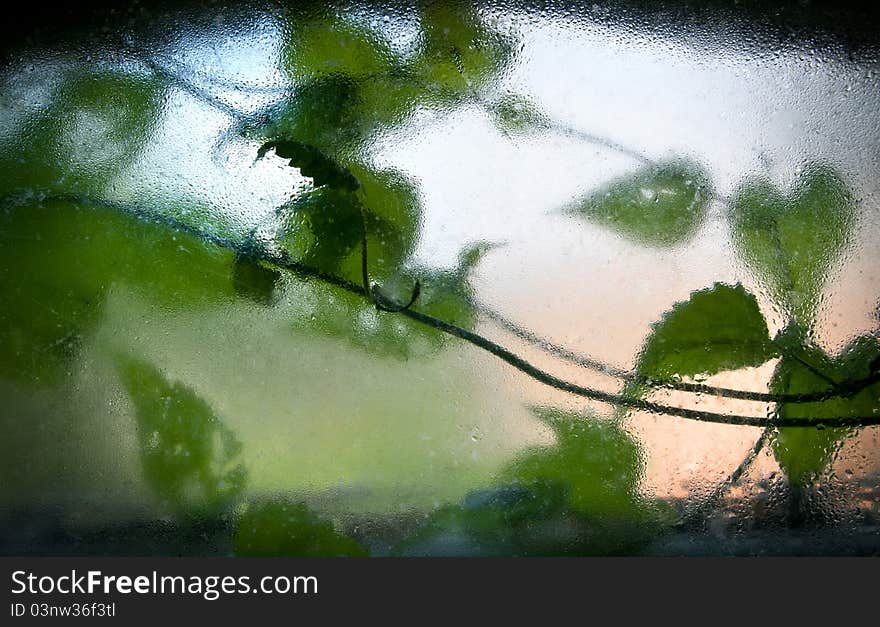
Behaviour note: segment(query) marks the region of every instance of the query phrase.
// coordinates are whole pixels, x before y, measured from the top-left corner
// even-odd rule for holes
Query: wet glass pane
[[[27,23],[4,57],[0,85],[0,553],[52,554],[330,555],[876,554],[880,546],[880,47],[862,15],[832,15],[811,3],[782,3],[767,9],[674,2],[652,8],[628,2],[563,6],[441,1],[414,6],[316,3],[135,4],[82,9]]]

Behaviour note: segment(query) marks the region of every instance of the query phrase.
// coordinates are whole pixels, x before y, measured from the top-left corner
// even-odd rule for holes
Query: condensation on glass
[[[820,28],[782,42],[762,15],[721,14],[702,23],[592,5],[570,10],[439,2],[385,13],[370,3],[280,9],[245,3],[207,10],[127,11],[54,37],[22,41],[0,75],[0,423],[0,553],[124,553],[274,555],[514,555],[788,553],[862,554],[880,552],[880,313],[880,119],[877,46],[837,40]]]

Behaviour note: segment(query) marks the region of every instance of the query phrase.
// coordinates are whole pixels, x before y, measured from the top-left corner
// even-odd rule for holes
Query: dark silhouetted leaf
[[[280,272],[261,263],[255,259],[237,254],[235,259],[233,275],[233,283],[237,294],[263,305],[274,305],[276,295],[275,290],[281,276]]]
[[[283,233],[278,238],[285,248],[308,265],[336,274],[349,256],[356,251],[359,260],[362,239],[364,218],[360,208],[360,198],[346,191],[327,187],[302,194],[284,207]]]
[[[750,182],[739,190],[731,204],[730,211],[735,243],[740,253],[752,269],[767,286],[780,305],[786,307],[800,324],[808,326],[813,319],[826,275],[845,247],[854,223],[854,206],[851,194],[837,173],[824,166],[812,165],[804,170],[792,192],[786,197],[767,181]]]
[[[704,218],[711,193],[708,175],[697,165],[689,162],[677,161],[647,167],[612,182],[571,205],[567,211],[573,214],[580,215],[614,229],[622,235],[638,242],[652,246],[665,247],[684,242],[693,236]]]
[[[278,156],[290,160],[288,165],[299,169],[303,176],[312,178],[316,187],[325,186],[334,189],[353,192],[360,188],[360,184],[355,176],[348,170],[342,167],[315,147],[300,142],[289,140],[279,140],[265,143],[258,149],[258,158],[263,157],[268,150],[274,149]]]

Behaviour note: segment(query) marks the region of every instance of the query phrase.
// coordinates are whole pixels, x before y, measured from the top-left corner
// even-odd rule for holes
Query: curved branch
[[[644,384],[654,388],[663,388],[697,394],[735,399],[768,403],[807,403],[820,402],[836,398],[851,398],[872,384],[880,382],[880,370],[876,370],[868,377],[839,383],[829,379],[832,387],[823,391],[804,393],[779,393],[775,394],[741,390],[695,383],[660,379],[643,376],[606,363],[589,356],[572,351],[536,334],[508,319],[501,314],[485,306],[478,305],[477,310],[516,336],[543,351],[570,363],[628,382]],[[802,362],[797,356],[787,355]]]
[[[394,313],[398,313],[410,308],[414,303],[420,294],[421,288],[420,283],[417,279],[407,305],[402,305],[395,303],[381,292],[379,286],[371,283],[368,268],[368,248],[366,218],[366,214],[363,207],[358,199],[355,199],[361,218],[362,249],[361,264],[363,292],[371,301],[377,310]]]
[[[815,417],[764,417],[724,414],[672,406],[582,386],[555,376],[535,366],[503,346],[483,336],[456,325],[389,300],[387,305],[399,308],[399,314],[419,323],[463,340],[490,353],[533,379],[547,386],[579,397],[637,410],[711,423],[765,427],[858,427],[880,425],[880,415],[861,417],[848,416],[819,418]],[[172,218],[152,216],[140,209],[125,209],[116,204],[79,195],[46,195],[40,199],[44,202],[60,201],[75,202],[130,212],[139,217],[162,223],[234,252],[242,252],[279,270],[285,270],[305,278],[314,278],[372,301],[372,289],[292,259],[286,253],[275,253],[265,250],[253,251],[244,243],[206,233]],[[0,206],[33,204],[35,198],[7,197],[0,200]]]
[[[404,305],[400,305],[396,304],[382,293],[378,285],[372,285],[372,295],[374,302],[379,309],[386,312],[399,313],[409,309],[415,302],[420,294],[421,288],[420,282],[417,278],[409,301]]]
[[[198,100],[237,121],[242,121],[248,119],[249,115],[224,101],[213,94],[185,79],[148,56],[135,49],[128,50],[155,75],[159,77]]]

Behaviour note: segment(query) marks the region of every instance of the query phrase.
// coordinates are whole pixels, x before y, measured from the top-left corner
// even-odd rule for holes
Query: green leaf
[[[525,450],[500,472],[495,486],[471,492],[461,504],[440,508],[410,537],[395,550],[398,555],[587,555],[630,553],[651,540],[670,518],[668,512],[639,496],[638,485],[644,464],[637,444],[618,422],[577,415],[551,409],[538,409],[536,414],[554,429],[555,445]]]
[[[694,163],[683,161],[675,161],[649,166],[611,182],[569,206],[566,211],[575,215],[579,215],[613,229],[625,237],[640,243],[657,247],[667,247],[684,242],[693,236],[705,217],[706,209],[712,193],[708,176],[702,168]]]
[[[526,451],[500,473],[499,482],[525,486],[560,484],[566,487],[568,507],[582,514],[597,517],[625,517],[639,515],[644,506],[638,494],[638,486],[642,471],[643,459],[637,443],[616,421],[592,417],[585,417],[556,410],[538,409],[535,414],[554,430],[556,445]]]
[[[243,130],[250,136],[273,139],[291,137],[337,156],[357,148],[376,135],[406,121],[418,106],[447,106],[460,102],[499,77],[512,59],[516,48],[512,37],[487,27],[472,8],[463,4],[433,3],[422,11],[421,23],[422,30],[416,53],[406,56],[393,52],[384,37],[376,30],[356,24],[329,12],[322,15],[303,15],[289,24],[290,38],[282,53],[284,66],[296,86],[295,92],[282,102],[272,106]]]
[[[134,403],[139,451],[146,481],[161,500],[182,516],[224,511],[237,500],[245,489],[247,474],[240,462],[241,443],[214,413],[209,405],[190,388],[180,383],[172,383],[157,369],[148,363],[131,358],[119,358],[119,370],[125,387]]]
[[[669,512],[639,496],[638,487],[643,467],[642,455],[635,440],[615,421],[583,416],[551,409],[537,409],[536,414],[554,430],[555,444],[525,450],[498,474],[495,485],[471,492],[460,505],[448,505],[437,510],[395,550],[397,555],[604,555],[633,552],[653,538],[671,518]]]
[[[365,212],[369,248],[370,275],[378,279],[384,279],[400,274],[402,265],[414,251],[419,237],[422,220],[422,208],[417,183],[402,173],[394,169],[377,170],[353,164],[351,169],[363,186],[359,197]]]
[[[785,307],[797,322],[807,327],[813,321],[821,290],[829,270],[836,262],[849,240],[855,217],[854,202],[851,193],[839,175],[829,167],[811,164],[805,169],[791,192],[785,196],[767,181],[753,181],[746,184],[737,192],[730,206],[730,217],[734,233],[734,242],[740,254],[767,287],[780,306]]]
[[[297,86],[294,94],[267,109],[252,122],[245,124],[241,130],[244,135],[251,138],[277,140],[293,136],[305,143],[336,155],[348,147],[358,144],[373,130],[366,127],[361,118],[362,113],[361,106],[362,100],[360,88],[354,80],[346,76],[333,75],[318,78]]]
[[[290,25],[289,38],[282,51],[282,61],[291,78],[298,82],[324,76],[370,77],[387,71],[397,61],[397,57],[383,38],[374,31],[360,23],[356,23],[334,15],[323,15],[293,21]]]
[[[665,380],[678,376],[711,375],[722,371],[760,365],[777,354],[770,337],[766,323],[759,309],[757,300],[740,285],[733,286],[717,283],[710,288],[693,292],[688,301],[678,302],[656,323],[641,352],[637,367],[638,374],[652,379]]]
[[[244,124],[240,130],[249,138],[276,139],[293,137],[331,154],[350,154],[362,149],[364,142],[395,125],[403,123],[414,110],[419,101],[426,98],[426,90],[417,84],[405,68],[396,68],[386,74],[360,79],[345,75],[322,76],[299,85],[291,96],[268,108],[253,121]]]
[[[361,133],[365,136],[389,130],[406,122],[419,105],[431,101],[433,92],[420,82],[410,67],[405,65],[393,67],[389,73],[372,77],[359,82],[359,100],[357,112],[358,116],[357,121]]]
[[[327,187],[315,190],[301,195],[280,209],[284,216],[278,240],[285,249],[304,263],[330,273],[337,274],[347,258],[355,253],[360,257],[364,218],[361,212],[359,198],[349,192]]]
[[[368,551],[353,539],[336,531],[331,523],[320,518],[303,503],[289,502],[280,499],[248,504],[244,512],[236,516],[233,545],[236,556],[269,557],[359,557],[368,555]]]
[[[391,125],[402,122],[411,113],[424,90],[414,82],[414,77],[400,56],[392,51],[385,39],[376,31],[334,15],[311,15],[293,21],[290,26],[291,36],[282,53],[284,67],[297,87],[291,97],[272,107],[268,113],[269,122],[257,134],[267,138],[295,137],[322,150],[337,153],[347,151]]]
[[[770,387],[772,393],[798,394],[820,392],[831,389],[832,385],[828,379],[839,384],[864,379],[872,374],[880,357],[880,342],[872,336],[862,336],[849,343],[837,358],[832,357],[816,346],[805,344],[798,352],[785,355],[776,368]],[[790,427],[777,429],[773,444],[775,457],[792,484],[803,487],[809,485],[818,479],[839,450],[843,441],[858,431],[850,428],[833,427],[833,421],[829,420],[826,424],[816,427]],[[833,398],[822,402],[781,404],[777,410],[779,418],[866,417],[875,416],[880,403],[880,383],[875,383],[850,398]]]
[[[179,310],[194,309],[221,303],[235,297],[232,280],[233,253],[161,223],[146,221],[124,212],[57,201],[0,210],[0,288],[5,304],[0,313],[0,375],[18,380],[47,383],[57,382],[68,371],[79,346],[101,320],[103,299],[110,290],[132,291],[163,307]]]
[[[458,99],[484,87],[499,77],[515,56],[515,46],[512,37],[487,26],[472,6],[462,2],[434,2],[425,6],[420,17],[422,32],[419,51],[411,66],[418,79],[432,92],[431,99],[440,101]]]
[[[547,118],[534,103],[525,97],[514,93],[508,93],[489,104],[489,110],[498,129],[505,133],[512,134],[521,134],[546,128],[550,122]]]
[[[300,170],[303,176],[312,178],[316,187],[326,186],[332,189],[353,192],[360,188],[360,184],[355,176],[348,170],[342,167],[332,159],[313,146],[291,140],[278,140],[264,143],[258,150],[258,158],[262,158],[268,150],[273,149],[279,157],[289,159],[289,165]]]
[[[278,240],[294,257],[328,272],[332,272],[360,283],[362,230],[365,223],[368,239],[368,263],[371,277],[384,280],[398,276],[402,271],[402,265],[412,252],[417,241],[421,217],[421,207],[416,187],[408,178],[393,170],[376,171],[354,164],[350,170],[361,183],[362,193],[352,194],[345,190],[324,188],[300,195],[281,209],[284,216]]]

